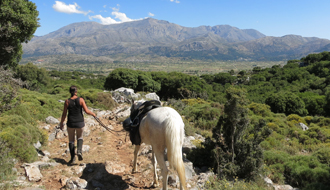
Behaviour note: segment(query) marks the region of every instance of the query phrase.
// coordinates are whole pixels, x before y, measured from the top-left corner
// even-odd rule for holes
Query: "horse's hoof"
[[[133,168],[132,173],[132,174],[137,173],[137,170],[134,170]]]

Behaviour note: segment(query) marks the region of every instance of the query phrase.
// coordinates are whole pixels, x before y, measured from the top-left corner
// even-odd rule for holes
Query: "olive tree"
[[[22,43],[27,43],[33,36],[36,30],[39,26],[38,19],[39,12],[37,11],[35,3],[31,2],[27,0],[0,0],[0,65],[2,65],[6,68],[12,68],[17,66],[20,60],[23,53],[22,48]]]

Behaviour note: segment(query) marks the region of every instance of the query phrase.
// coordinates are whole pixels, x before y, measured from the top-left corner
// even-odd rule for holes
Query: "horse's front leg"
[[[152,151],[152,163],[153,167],[154,181],[153,185],[154,187],[158,187],[159,185],[157,173],[157,162],[154,151]]]
[[[134,155],[134,159],[132,173],[136,173],[137,171],[137,158],[140,147],[140,145],[135,145]]]

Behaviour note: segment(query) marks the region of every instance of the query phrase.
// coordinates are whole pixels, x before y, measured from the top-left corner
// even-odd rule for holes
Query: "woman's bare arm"
[[[62,115],[60,125],[60,129],[63,130],[63,123],[65,120],[67,113],[68,104],[68,100],[66,100],[64,104],[63,112]]]
[[[83,108],[86,113],[95,117],[96,117],[95,113],[94,113],[88,109],[86,104],[83,98],[80,98],[80,104]]]

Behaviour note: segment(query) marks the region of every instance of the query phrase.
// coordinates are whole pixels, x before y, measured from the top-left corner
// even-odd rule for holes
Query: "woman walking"
[[[69,140],[69,147],[71,158],[69,162],[68,163],[69,165],[74,164],[75,160],[75,135],[76,133],[77,145],[77,152],[78,160],[83,160],[82,154],[83,138],[83,129],[85,125],[84,120],[82,109],[88,114],[94,116],[94,117],[97,115],[88,109],[85,102],[83,98],[77,96],[77,87],[75,86],[71,86],[69,90],[71,95],[71,97],[65,101],[61,120],[60,125],[60,129],[63,130],[63,122],[64,122],[68,111],[67,128]]]

